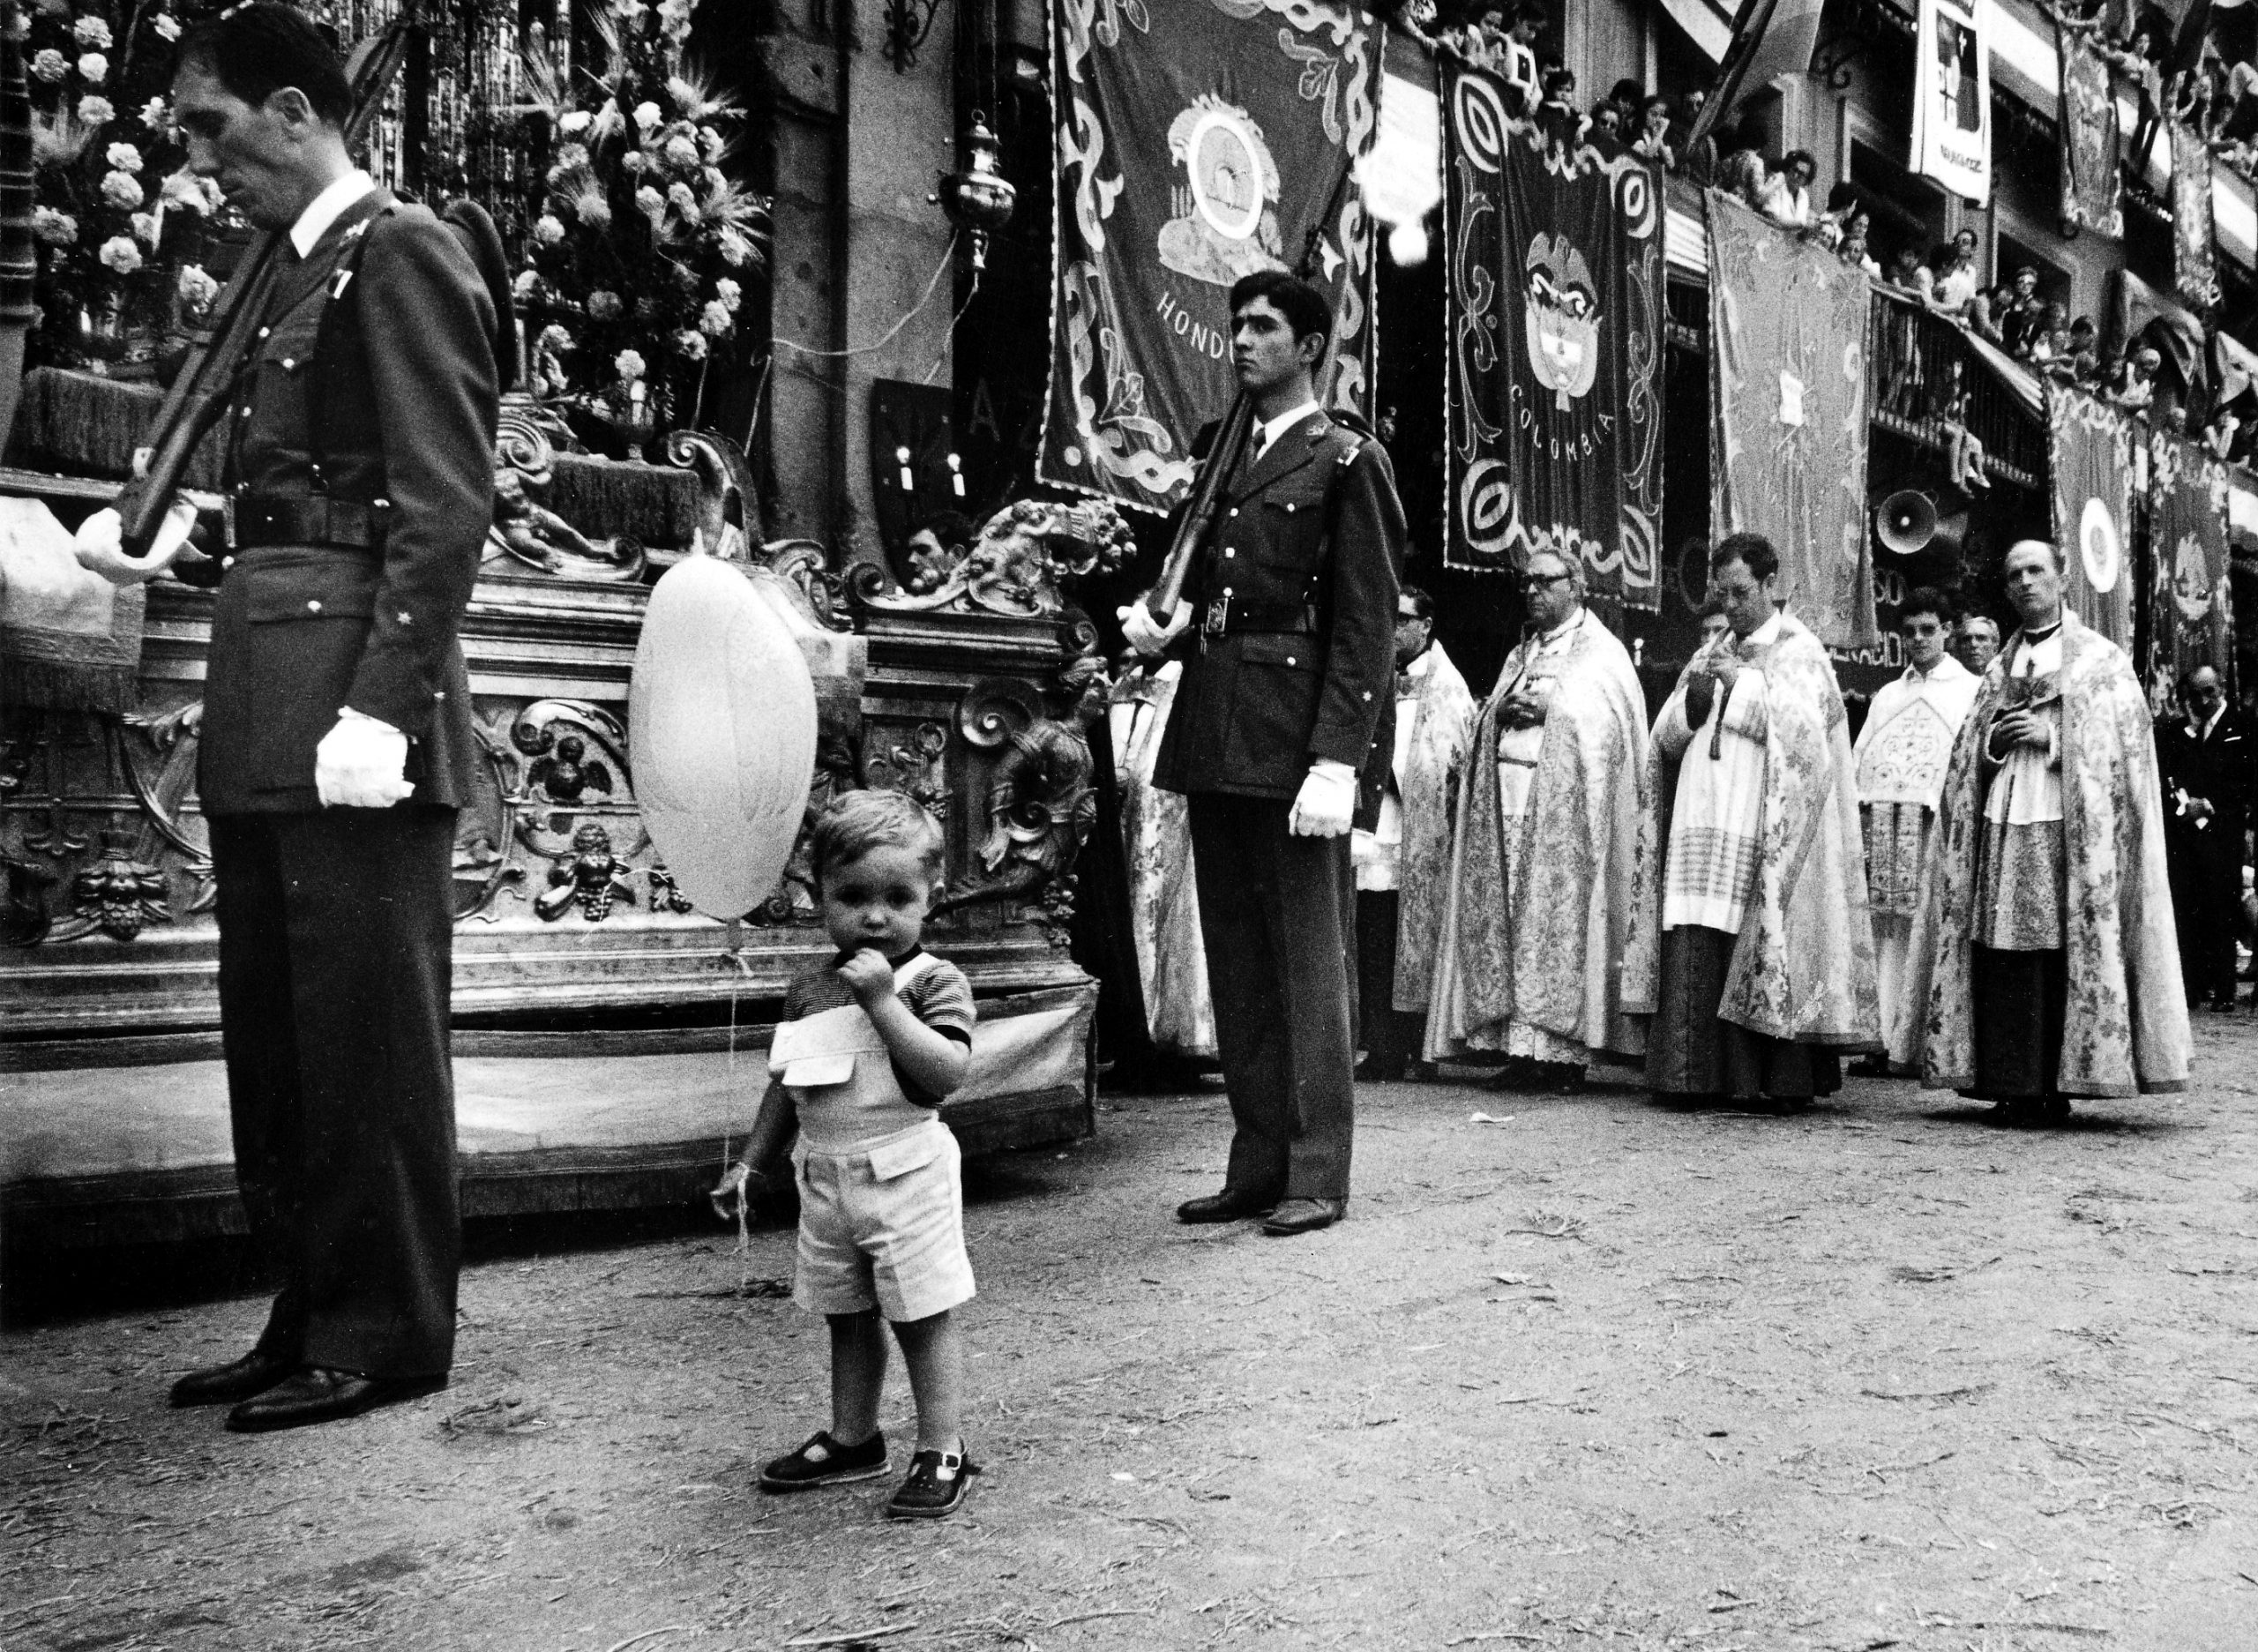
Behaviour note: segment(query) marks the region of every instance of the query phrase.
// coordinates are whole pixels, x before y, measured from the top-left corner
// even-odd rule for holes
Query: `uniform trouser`
[[[259,1347],[310,1364],[393,1379],[443,1374],[451,1364],[460,1243],[449,1032],[452,809],[404,806],[216,817],[210,821],[219,923],[219,992],[237,1177],[254,1240],[280,1287]]]
[[[1424,1024],[1424,1016],[1396,1010],[1392,1000],[1397,961],[1400,893],[1396,891],[1357,891],[1355,897],[1357,993],[1360,1007],[1360,1041],[1376,1076],[1399,1078],[1418,1053]]]
[[[1217,1040],[1236,1125],[1223,1192],[1232,1199],[1347,1198],[1351,1156],[1356,991],[1349,958],[1354,923],[1354,890],[1348,835],[1320,839],[1289,833],[1289,800],[1193,793],[1188,813]]]
[[[2228,834],[2214,828],[2204,832],[2180,831],[2167,839],[2168,863],[2185,990],[2193,998],[2214,1001],[2231,1000],[2236,994],[2234,926],[2240,915],[2241,833]]]

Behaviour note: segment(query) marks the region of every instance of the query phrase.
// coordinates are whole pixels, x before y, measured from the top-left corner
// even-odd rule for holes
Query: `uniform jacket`
[[[2165,804],[2167,831],[2191,831],[2185,818],[2179,814],[2175,789],[2209,800],[2217,812],[2202,835],[2217,834],[2217,840],[2231,845],[2239,858],[2243,833],[2248,825],[2258,775],[2258,742],[2239,712],[2232,706],[2223,711],[2207,737],[2191,733],[2183,717],[2172,716],[2157,721],[2154,729]]]
[[[475,757],[468,685],[458,637],[492,513],[492,449],[499,404],[492,299],[462,243],[430,212],[375,191],[345,209],[303,261],[285,239],[258,334],[229,413],[230,486],[254,492],[389,502],[380,548],[264,545],[224,556],[208,662],[199,761],[200,803],[206,814],[315,811],[314,750],[345,706],[393,725],[409,736],[413,803],[453,805],[467,798]],[[317,364],[316,340],[340,268],[362,236],[357,273],[338,303],[357,303],[361,361]],[[322,475],[313,475],[316,407],[326,407]]]
[[[1185,593],[1194,608],[1193,627],[1175,647],[1185,666],[1154,774],[1155,784],[1168,790],[1293,799],[1316,759],[1342,761],[1360,773],[1357,826],[1374,825],[1394,747],[1395,609],[1408,532],[1388,459],[1379,445],[1314,413],[1285,432],[1226,485],[1212,535],[1196,557]],[[1245,611],[1278,611],[1305,604],[1315,615],[1309,632],[1250,630],[1201,639],[1200,622],[1217,600]]]

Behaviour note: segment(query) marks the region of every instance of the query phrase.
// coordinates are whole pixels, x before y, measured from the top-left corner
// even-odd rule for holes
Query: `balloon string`
[[[742,1297],[751,1285],[748,1209],[750,1175],[736,1189],[736,1252],[739,1263],[738,1291]],[[736,1050],[739,982],[733,979],[730,988],[726,1083],[729,1095],[734,1100],[738,1094],[736,1083]],[[728,1174],[729,1162],[725,1156],[724,1175]],[[732,939],[736,935],[736,926],[732,924]],[[729,1140],[725,1133],[725,1155]]]

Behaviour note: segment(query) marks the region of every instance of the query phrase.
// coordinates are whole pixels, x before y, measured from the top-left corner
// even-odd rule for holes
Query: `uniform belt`
[[[1317,631],[1315,607],[1305,603],[1245,603],[1227,595],[1209,601],[1202,611],[1200,629],[1203,637],[1213,638],[1233,633],[1255,632],[1311,634]]]
[[[236,549],[279,545],[336,546],[367,549],[382,548],[391,507],[388,501],[364,503],[336,499],[325,495],[283,495],[241,492],[225,496],[228,546]]]

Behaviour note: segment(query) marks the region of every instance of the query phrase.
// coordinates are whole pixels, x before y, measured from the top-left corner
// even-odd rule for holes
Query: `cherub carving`
[[[629,869],[614,855],[609,832],[593,821],[579,826],[572,841],[572,858],[553,864],[548,876],[550,887],[535,899],[535,912],[542,920],[554,922],[576,901],[587,923],[600,923],[609,916],[615,899],[632,904],[635,899]]]
[[[587,758],[586,739],[574,733],[554,737],[549,729],[542,729],[536,751],[542,752],[527,768],[527,789],[540,799],[564,804],[578,804],[591,792],[599,797],[609,797],[615,788],[609,767],[602,760]],[[553,752],[547,750],[550,737],[556,738]]]

